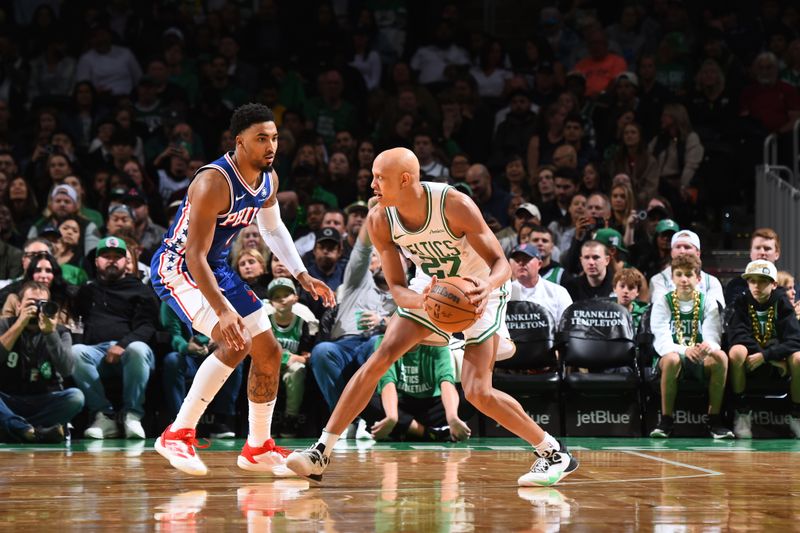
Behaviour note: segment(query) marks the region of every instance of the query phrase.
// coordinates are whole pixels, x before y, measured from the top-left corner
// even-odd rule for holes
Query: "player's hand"
[[[124,348],[118,345],[113,346],[109,347],[105,355],[105,361],[110,364],[114,364],[120,361],[121,358],[124,353]]]
[[[335,299],[335,293],[323,282],[311,276],[306,272],[298,274],[297,279],[301,286],[311,295],[314,300],[322,299],[325,307],[332,307],[336,304]]]
[[[378,198],[374,196],[373,196],[368,199],[367,204],[368,210],[371,210],[374,206],[378,204],[379,202]]]
[[[385,418],[374,423],[371,429],[371,435],[375,440],[379,440],[387,438],[397,424],[397,420],[386,417]]]
[[[475,286],[466,291],[465,294],[471,303],[476,306],[475,314],[480,318],[485,310],[489,295],[492,291],[492,289],[486,281],[472,276],[465,276],[462,278],[470,282]]]
[[[219,332],[223,339],[231,349],[239,351],[244,349],[245,345],[244,331],[245,327],[241,318],[237,313],[227,308],[219,314]]]
[[[746,369],[749,371],[753,371],[763,364],[764,364],[765,360],[762,353],[759,353],[748,355],[745,362]]]
[[[421,296],[420,304],[417,308],[424,308],[424,304],[428,297],[433,286],[437,283],[438,279],[434,274],[431,279],[430,283],[424,288],[420,296]]]
[[[451,440],[456,441],[462,441],[468,439],[471,435],[471,431],[465,422],[460,419],[457,417],[448,421],[450,430]]]
[[[704,341],[697,345],[701,352],[701,355],[704,356],[710,355],[712,351],[713,351],[711,345],[706,341]]]

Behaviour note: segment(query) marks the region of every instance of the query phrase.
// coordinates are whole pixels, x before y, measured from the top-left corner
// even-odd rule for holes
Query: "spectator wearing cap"
[[[100,211],[90,208],[86,206],[86,191],[80,178],[74,174],[64,177],[63,183],[70,186],[75,190],[77,194],[79,211],[78,210],[78,215],[94,223],[99,228],[104,225],[104,218]]]
[[[447,182],[449,177],[449,169],[436,157],[437,147],[430,132],[426,130],[420,130],[413,135],[413,151],[419,161],[420,167],[420,176],[423,181]]]
[[[744,396],[748,373],[753,374],[765,363],[774,367],[768,371],[762,370],[757,373],[776,381],[789,374],[791,378],[790,395],[791,404],[789,425],[795,437],[800,439],[800,327],[792,303],[778,290],[778,272],[773,262],[762,259],[749,262],[741,278],[747,282],[748,292],[734,301],[732,313],[726,333],[730,347],[730,377],[735,412],[734,423],[734,432],[737,438],[752,438],[751,425],[751,408]]]
[[[519,205],[514,211],[511,225],[505,228],[501,231],[495,234],[503,249],[506,256],[510,254],[512,249],[519,244],[519,234],[521,229],[524,224],[533,224],[537,225],[541,224],[541,213],[537,206],[529,202],[526,202]]]
[[[271,281],[268,287],[268,296],[271,306],[268,312],[273,332],[282,349],[281,372],[281,382],[285,387],[286,401],[281,436],[285,438],[296,437],[299,430],[301,409],[305,388],[306,370],[318,327],[318,322],[309,323],[303,318],[295,313],[294,307],[298,302],[297,290],[292,279],[279,277]]]
[[[124,434],[128,438],[146,438],[141,422],[144,412],[145,391],[151,372],[155,367],[154,353],[148,344],[155,333],[159,307],[152,291],[134,277],[125,275],[127,264],[127,246],[123,240],[116,237],[106,237],[98,243],[95,261],[97,279],[81,287],[74,305],[75,313],[84,323],[83,344],[75,344],[72,349],[77,362],[73,375],[75,381],[86,397],[86,405],[95,416],[93,424],[85,431],[84,436],[95,439],[112,438],[120,435],[114,408],[106,396],[102,379],[122,375],[123,389]]]
[[[48,206],[49,215],[40,219],[32,225],[27,238],[33,238],[38,236],[40,231],[47,226],[58,228],[59,222],[69,216],[78,214],[78,195],[74,188],[65,184],[61,184],[54,187],[50,194]],[[99,232],[97,227],[94,223],[80,217],[81,227],[81,235],[79,247],[85,254],[96,247],[99,237]]]
[[[128,48],[112,44],[112,35],[109,27],[99,26],[90,31],[90,49],[81,55],[77,63],[75,80],[87,80],[91,82],[99,93],[117,96],[126,96],[131,93],[142,74],[139,63]]]
[[[780,259],[781,251],[780,239],[776,232],[770,228],[758,228],[751,233],[750,254],[750,261],[768,261],[774,264]],[[726,304],[730,306],[739,298],[748,293],[748,287],[746,279],[742,277],[738,277],[732,279],[726,286],[724,292]],[[784,292],[779,287],[778,292]]]
[[[134,226],[132,235],[140,244],[142,251],[141,257],[143,261],[148,262],[152,254],[159,245],[167,229],[155,223],[150,216],[150,209],[147,196],[141,188],[132,184],[131,183],[117,199],[112,193],[111,202],[118,200],[132,211]]]
[[[654,233],[651,244],[645,248],[639,244],[635,245],[637,250],[636,258],[639,257],[639,270],[649,279],[668,267],[671,260],[671,237],[681,229],[675,221],[665,217],[656,224]]]
[[[609,46],[607,37],[603,29],[596,29],[587,34],[587,44],[589,55],[576,63],[574,69],[585,75],[587,84],[587,96],[592,99],[607,89],[608,85],[615,79],[617,75],[627,70],[627,65],[624,59],[620,56],[609,52]]]
[[[671,237],[671,259],[684,255],[694,255],[699,259],[701,255],[701,245],[699,237],[695,232],[688,230],[680,230]],[[672,267],[667,267],[659,273],[650,278],[650,287],[651,301],[655,301],[671,291],[676,290],[672,278]],[[721,308],[726,306],[722,287],[719,279],[701,270],[697,290],[716,301]]]
[[[574,195],[578,192],[580,177],[578,173],[575,169],[567,167],[557,167],[553,173],[555,194],[554,198],[548,202],[544,202],[541,207],[541,225],[548,226],[553,222],[561,219],[567,215]]]
[[[316,381],[329,408],[333,410],[347,382],[375,349],[376,334],[382,334],[385,330],[385,324],[396,308],[381,268],[380,257],[373,249],[366,225],[363,225],[346,268],[343,281],[338,296],[338,306],[323,318],[320,328],[319,342],[311,351],[310,365]]]
[[[526,301],[534,302],[546,308],[558,323],[564,311],[573,302],[567,290],[563,287],[545,279],[540,276],[541,259],[539,249],[531,243],[517,245],[510,254],[510,260],[513,279],[512,283],[511,300]]]
[[[509,158],[516,156],[521,157],[526,155],[528,145],[532,136],[536,133],[537,125],[536,115],[531,109],[532,102],[529,94],[523,90],[516,90],[509,95],[509,112],[503,122],[498,125],[493,142],[493,151],[491,159],[492,168],[501,168]]]
[[[363,201],[357,201],[352,203],[345,208],[345,235],[343,245],[343,257],[346,257],[348,260],[357,241],[359,233],[366,219],[368,212],[368,204]]]
[[[123,204],[110,204],[108,211],[108,218],[106,224],[106,236],[129,237],[133,236],[135,224],[135,216],[132,210],[127,206]]]
[[[474,164],[469,167],[466,177],[466,182],[473,191],[472,197],[483,214],[486,221],[492,231],[497,232],[510,223],[506,205],[512,200],[510,194],[506,191],[493,184],[492,177],[487,167],[481,164]]]
[[[627,260],[629,256],[629,251],[625,246],[624,240],[622,234],[614,228],[601,228],[594,233],[593,239],[605,245],[611,258],[609,265],[609,271],[613,274],[627,267]]]
[[[605,244],[594,240],[589,240],[581,245],[580,261],[583,272],[582,274],[568,281],[564,285],[574,302],[594,298],[608,298],[613,292],[613,274],[609,268],[611,257]]]
[[[310,275],[323,281],[331,290],[335,291],[343,281],[346,265],[340,259],[343,253],[342,236],[339,231],[331,227],[324,227],[316,232],[316,237],[312,255],[313,259],[306,265]],[[319,318],[324,310],[321,300],[315,300],[306,291],[301,290],[301,302],[308,306]]]

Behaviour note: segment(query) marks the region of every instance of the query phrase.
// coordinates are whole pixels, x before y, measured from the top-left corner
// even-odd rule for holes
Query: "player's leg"
[[[733,406],[735,411],[734,418],[734,433],[737,438],[752,438],[752,422],[751,413],[749,407],[746,403],[744,396],[744,392],[746,388],[746,374],[745,363],[748,353],[747,348],[742,345],[735,345],[731,347],[728,356],[728,368],[733,396]]]
[[[673,412],[675,399],[677,391],[677,380],[682,367],[680,355],[675,352],[664,354],[659,360],[661,401],[661,418],[657,427],[652,430],[650,434],[651,437],[665,438],[671,435],[673,427]]]
[[[800,439],[800,352],[795,352],[788,357],[788,364],[791,377],[790,392],[791,405],[790,422],[790,428],[797,439]]]
[[[728,365],[728,358],[724,351],[717,350],[710,353],[703,361],[705,375],[709,381],[709,421],[708,425],[710,435],[716,439],[724,439],[733,438],[734,434],[723,422],[720,413],[724,392],[727,375]]]
[[[253,338],[251,354],[251,363],[247,386],[249,431],[247,441],[237,461],[239,467],[249,471],[272,472],[274,466],[282,464],[285,457],[289,452],[276,446],[271,436],[271,423],[276,401],[280,372],[282,350],[270,329],[262,332]]]
[[[529,417],[516,399],[492,387],[492,376],[496,353],[501,338],[495,334],[481,342],[468,343],[465,348],[461,377],[466,399],[482,412],[493,419],[507,429],[528,442],[533,446],[538,457],[530,471],[519,478],[518,483],[523,486],[545,486],[554,484],[577,468],[578,463],[557,440],[548,434]]]
[[[287,466],[296,473],[315,481],[320,481],[322,473],[329,461],[329,456],[340,435],[367,405],[380,379],[396,360],[432,333],[428,328],[412,320],[395,315],[389,322],[383,341],[380,345],[348,382],[327,423],[318,441],[307,450],[293,452],[287,459]]]

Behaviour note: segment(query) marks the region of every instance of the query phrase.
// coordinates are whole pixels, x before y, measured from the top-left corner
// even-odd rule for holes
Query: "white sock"
[[[560,451],[560,446],[557,440],[548,433],[545,433],[545,437],[542,442],[535,445],[537,452],[543,453],[547,452],[551,450]]]
[[[321,436],[316,443],[324,445],[322,451],[324,456],[329,457],[334,447],[340,436],[336,434],[331,433],[324,429]]]
[[[194,429],[209,404],[226,381],[234,369],[221,362],[215,355],[211,354],[206,358],[198,369],[190,389],[183,403],[175,420],[172,425],[172,429],[190,428]]]
[[[248,399],[249,409],[248,417],[249,423],[248,444],[252,447],[260,447],[270,438],[271,428],[271,421],[276,401],[276,399],[265,403],[254,403]]]

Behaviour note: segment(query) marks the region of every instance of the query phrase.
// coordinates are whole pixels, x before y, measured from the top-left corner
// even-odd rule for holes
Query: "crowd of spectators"
[[[800,111],[800,10],[791,3],[772,0],[749,4],[652,0],[619,5],[570,2],[540,9],[519,34],[504,38],[481,31],[457,2],[353,1],[336,2],[214,1],[201,3],[121,2],[18,2],[1,4],[0,48],[0,303],[10,334],[0,335],[0,375],[21,355],[19,331],[40,335],[24,347],[50,362],[25,363],[27,388],[0,391],[0,433],[13,440],[59,440],[64,434],[52,427],[65,423],[85,404],[93,423],[86,437],[144,437],[145,394],[154,371],[161,374],[159,405],[146,407],[171,417],[200,359],[214,351],[209,339],[186,330],[149,289],[149,262],[197,169],[236,145],[227,127],[233,109],[251,100],[273,108],[280,137],[276,162],[281,213],[310,272],[338,292],[338,307],[328,311],[290,280],[289,272],[264,246],[255,227],[243,230],[233,244],[230,262],[273,312],[273,327],[283,347],[284,435],[297,435],[311,379],[331,408],[352,371],[372,352],[394,307],[363,224],[368,210],[372,160],[382,149],[405,145],[418,156],[423,181],[445,181],[474,199],[514,265],[514,298],[536,300],[557,318],[573,301],[614,296],[639,319],[648,302],[658,302],[676,289],[670,262],[681,255],[701,256],[700,229],[714,233],[723,206],[746,204],[762,139],[773,132],[786,144]],[[438,352],[421,356],[420,348],[381,382],[367,429],[377,436],[438,438],[428,427],[450,426],[453,439],[469,436],[451,396],[458,372]],[[214,435],[231,436],[242,373],[240,368],[212,407]],[[39,394],[58,390],[65,405],[40,416],[16,412],[6,393]],[[700,271],[697,290],[722,307],[748,292],[747,284],[734,280],[724,292],[719,279]],[[446,406],[421,422],[385,402],[390,381],[398,393],[390,401],[417,406],[420,393],[442,398]],[[754,233],[751,259],[778,260],[779,236],[766,230]],[[114,406],[102,385],[115,375],[122,377],[122,402]],[[412,380],[426,357],[438,360],[425,388]],[[156,331],[166,332],[168,350],[154,351]],[[779,291],[798,309],[793,288]],[[43,314],[41,301],[58,305],[55,313]],[[68,376],[78,388],[61,389]]]

